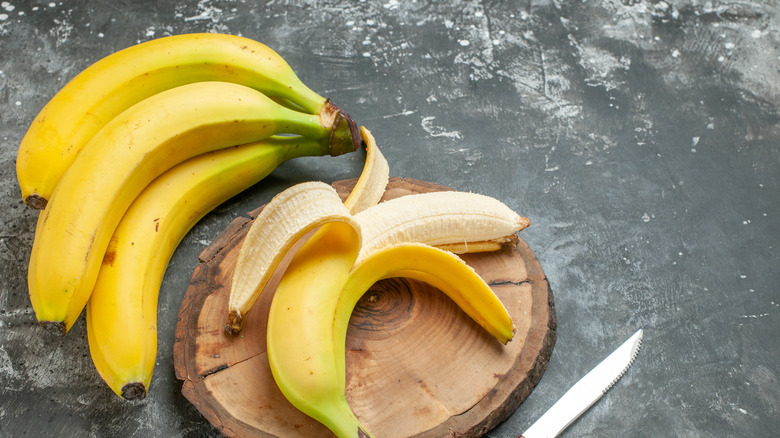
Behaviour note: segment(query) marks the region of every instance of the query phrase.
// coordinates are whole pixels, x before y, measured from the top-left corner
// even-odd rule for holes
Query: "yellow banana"
[[[355,229],[345,224],[330,223],[323,226],[295,255],[276,290],[268,316],[267,335],[268,360],[274,378],[285,397],[298,409],[322,423],[341,438],[353,438],[371,436],[355,417],[345,399],[345,340],[349,318],[357,302],[373,283],[384,278],[404,276],[429,282],[446,293],[470,316],[504,344],[512,338],[513,326],[507,311],[492,291],[471,267],[451,253],[424,244],[402,244],[384,247],[369,255],[352,269],[360,242]]]
[[[193,225],[215,207],[261,180],[283,162],[296,157],[323,155],[328,152],[315,141],[291,137],[276,137],[270,139],[199,155],[172,168],[153,181],[133,202],[122,218],[112,237],[87,306],[87,328],[90,353],[97,371],[114,392],[129,401],[146,397],[154,368],[157,349],[157,301],[161,283],[170,258],[179,243]]]
[[[245,86],[223,82],[197,82],[161,92],[140,102],[113,119],[87,143],[58,184],[46,208],[42,211],[31,254],[28,276],[30,298],[38,320],[51,331],[65,333],[72,325],[87,302],[111,236],[128,206],[153,179],[175,165],[189,158],[209,151],[260,140],[276,134],[295,134],[316,140],[333,155],[354,150],[357,139],[352,137],[348,121],[340,117],[330,120],[288,109],[276,103],[261,93]]]
[[[339,437],[367,437],[371,436],[360,424],[347,403],[344,392],[338,388],[339,370],[334,354],[333,332],[334,316],[340,293],[348,278],[360,247],[360,234],[358,229],[348,222],[330,222],[318,229],[295,254],[275,291],[269,311],[267,327],[267,354],[273,377],[284,396],[298,409],[325,425]]]
[[[365,167],[353,191],[345,201],[346,209],[335,202],[337,195],[331,187],[323,183],[313,182],[293,186],[277,195],[254,221],[240,250],[229,298],[227,331],[234,334],[241,330],[246,315],[275,271],[284,267],[279,265],[294,243],[305,234],[338,216],[339,220],[354,220],[360,229],[363,243],[358,257],[359,261],[367,254],[387,245],[404,242],[425,243],[462,252],[471,252],[496,250],[516,233],[529,225],[529,219],[520,216],[496,199],[475,193],[455,192],[440,192],[408,195],[378,204],[388,180],[388,167],[370,132],[362,127],[363,137],[368,149]]]
[[[20,145],[17,158],[17,175],[23,198],[32,208],[44,209],[57,183],[83,147],[101,128],[127,108],[157,93],[185,84],[204,81],[222,81],[236,83],[251,87],[294,109],[311,114],[329,113],[334,114],[341,111],[303,84],[283,58],[266,46],[250,39],[230,35],[203,33],[180,35],[156,39],[123,49],[94,63],[71,80],[47,103],[34,120]]]

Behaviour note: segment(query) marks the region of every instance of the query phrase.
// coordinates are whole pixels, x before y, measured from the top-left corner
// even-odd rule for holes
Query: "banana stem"
[[[345,112],[328,99],[320,112],[320,116],[324,126],[331,126],[331,132],[329,140],[330,156],[336,156],[355,151],[361,146],[362,142],[359,130],[353,119]]]
[[[306,157],[324,156],[330,153],[328,145],[324,145],[320,141],[306,137],[293,135],[289,136],[279,136],[271,136],[276,145],[283,146],[282,161],[287,161],[295,158]]]

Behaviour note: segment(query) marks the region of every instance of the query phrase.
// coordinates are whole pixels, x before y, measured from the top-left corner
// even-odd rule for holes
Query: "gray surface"
[[[337,102],[375,135],[396,176],[412,177],[495,196],[533,221],[522,235],[538,255],[554,290],[558,317],[558,340],[547,371],[536,390],[511,418],[487,436],[515,437],[580,377],[638,328],[645,328],[645,343],[636,363],[614,389],[566,432],[565,436],[708,436],[769,437],[780,431],[780,367],[777,362],[780,307],[780,152],[780,70],[777,2],[711,1],[519,1],[349,1],[114,1],[30,2],[7,0],[0,6],[0,278],[0,436],[216,436],[214,428],[180,395],[171,360],[173,331],[180,303],[199,252],[236,216],[262,204],[283,187],[308,179],[330,181],[357,176],[360,156],[291,162],[266,181],[208,215],[188,236],[173,258],[159,298],[160,352],[150,397],[139,403],[125,403],[108,390],[95,371],[88,353],[83,316],[66,338],[55,339],[37,326],[26,293],[26,269],[36,215],[21,203],[13,166],[17,145],[38,110],[72,76],[102,56],[134,43],[169,34],[196,31],[232,32],[260,40],[280,52],[309,86]]]

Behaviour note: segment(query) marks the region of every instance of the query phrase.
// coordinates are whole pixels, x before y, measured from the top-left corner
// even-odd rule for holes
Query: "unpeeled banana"
[[[220,81],[238,83],[255,89],[294,109],[310,114],[321,114],[330,119],[340,112],[338,108],[303,84],[283,58],[267,46],[250,39],[226,34],[198,33],[159,38],[117,51],[94,63],[72,79],[46,104],[31,124],[20,145],[16,160],[17,175],[24,202],[36,209],[44,208],[60,179],[84,146],[101,128],[129,107],[160,92],[185,84],[208,81]]]
[[[333,138],[331,134],[338,129],[319,116],[301,113],[279,105],[261,93],[245,86],[224,82],[198,82],[163,91],[136,104],[112,120],[87,143],[60,180],[46,208],[42,211],[33,245],[28,272],[30,298],[38,320],[52,331],[64,333],[70,328],[86,304],[111,235],[127,207],[152,180],[176,164],[201,153],[260,140],[278,134],[294,134],[317,140],[334,154],[355,150],[351,136]]]
[[[216,206],[261,180],[283,162],[296,157],[325,155],[328,151],[315,141],[296,137],[274,137],[269,139],[199,155],[172,168],[156,179],[136,198],[122,218],[112,236],[87,307],[87,330],[91,357],[101,377],[115,393],[128,400],[141,399],[147,395],[154,369],[157,350],[157,301],[162,280],[170,258],[181,240],[192,226]]]

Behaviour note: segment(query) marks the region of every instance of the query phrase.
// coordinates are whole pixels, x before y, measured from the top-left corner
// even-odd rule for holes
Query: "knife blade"
[[[641,345],[644,330],[640,329],[605,359],[570,388],[550,409],[522,434],[519,438],[554,438],[559,434],[604,395],[623,375],[634,361]]]

